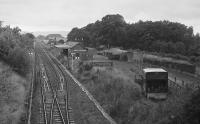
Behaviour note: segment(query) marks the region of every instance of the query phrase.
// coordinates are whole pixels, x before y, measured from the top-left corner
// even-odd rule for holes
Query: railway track
[[[40,58],[40,67],[39,77],[36,78],[40,78],[40,87],[41,97],[39,111],[39,116],[38,123],[41,124],[75,124],[75,123],[70,113],[72,112],[69,102],[67,86],[66,80],[64,76],[63,77],[63,73],[60,69],[51,59],[46,52],[46,51],[43,50],[41,46],[38,46],[37,51],[36,49],[37,55],[37,57]]]
[[[73,118],[74,114],[80,114],[76,109],[73,113],[71,106],[76,107],[73,103],[76,102],[68,96],[74,96],[74,94],[69,94],[73,90],[77,90],[77,95],[81,95],[85,96],[83,100],[92,106],[88,110],[94,113],[95,118],[96,116],[96,121],[91,120],[92,123],[103,123],[108,124],[106,123],[117,124],[108,114],[104,112],[103,108],[100,105],[86,89],[68,72],[58,60],[51,55],[52,54],[47,52],[46,48],[40,43],[36,43],[35,51],[37,63],[36,63],[34,87],[33,96],[33,102],[31,112],[31,118],[28,124],[76,124]],[[82,122],[76,117],[78,123]]]

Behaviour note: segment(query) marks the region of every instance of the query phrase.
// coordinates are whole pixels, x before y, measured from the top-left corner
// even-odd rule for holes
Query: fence
[[[196,83],[195,84],[193,83],[188,83],[182,80],[178,80],[175,76],[174,78],[170,77],[168,78],[169,82],[169,86],[172,86],[178,89],[185,89],[192,90],[196,90],[200,88],[200,84]]]

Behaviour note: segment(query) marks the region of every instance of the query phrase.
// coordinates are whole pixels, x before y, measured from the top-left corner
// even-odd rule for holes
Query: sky
[[[139,19],[144,21],[149,20],[155,21],[160,20],[166,20],[183,23],[188,26],[193,26],[194,31],[195,33],[200,32],[200,0],[0,0],[0,20],[3,21],[5,25],[9,25],[13,27],[18,26],[24,31],[32,32],[41,31],[70,31],[74,27],[82,27],[97,20],[101,20],[101,18],[108,14],[121,14],[125,18],[126,22],[131,23],[137,22]]]

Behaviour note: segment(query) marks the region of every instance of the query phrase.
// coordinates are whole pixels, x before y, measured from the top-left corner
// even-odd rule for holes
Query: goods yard
[[[75,82],[73,76],[67,73],[59,62],[48,53],[46,51],[40,43],[36,43],[35,48],[35,60],[32,83],[32,89],[30,93],[29,110],[27,116],[27,123],[32,124],[70,124],[81,123],[81,115],[77,115],[78,111],[81,113],[79,109],[78,109],[73,112],[73,108],[75,108],[74,99],[75,97],[72,98],[73,94],[71,96],[71,90],[70,89],[76,88],[76,91],[81,93],[81,96],[85,99],[81,101],[85,103],[86,100],[89,106],[90,105],[89,109],[96,117],[99,122],[110,123],[108,122],[115,123],[103,110],[89,93],[80,88]],[[79,90],[77,91],[77,87]]]

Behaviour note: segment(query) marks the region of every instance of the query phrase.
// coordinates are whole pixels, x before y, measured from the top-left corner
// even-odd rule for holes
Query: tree
[[[116,14],[112,15],[108,15],[104,16],[101,20],[97,20],[95,23],[91,23],[84,27],[80,28],[73,28],[68,35],[68,40],[83,42],[87,46],[96,47],[99,45],[104,45],[114,47],[122,47],[128,49],[130,48],[135,49],[140,49],[148,51],[160,52],[169,53],[173,53],[171,54],[177,53],[188,56],[195,55],[198,48],[197,46],[200,46],[200,38],[199,34],[193,35],[193,28],[177,22],[171,22],[166,20],[162,21],[139,21],[135,23],[131,24],[126,23],[122,15]]]
[[[177,42],[175,45],[176,49],[175,49],[177,53],[184,54],[185,54],[185,46],[183,42]]]
[[[33,45],[35,37],[34,35],[30,33],[25,33],[27,34],[23,34],[21,38],[21,41],[20,46],[25,48],[29,49],[33,48]]]
[[[121,25],[119,24],[124,24],[125,22],[124,17],[118,14],[114,15],[107,15],[102,18],[102,23],[105,23],[110,24],[115,23]]]
[[[170,42],[167,43],[167,48],[166,52],[169,53],[175,53],[176,47],[174,43]]]
[[[17,27],[13,28],[9,27],[11,26],[6,26],[2,27],[1,25],[0,30],[0,59],[4,61],[12,67],[13,67],[14,70],[23,76],[25,76],[27,71],[29,67],[29,59],[27,50],[34,47],[33,46],[34,38],[35,38],[33,34],[29,33],[28,33],[21,35],[20,33],[21,29]]]
[[[64,44],[65,43],[63,39],[62,39],[57,42],[60,44]]]

